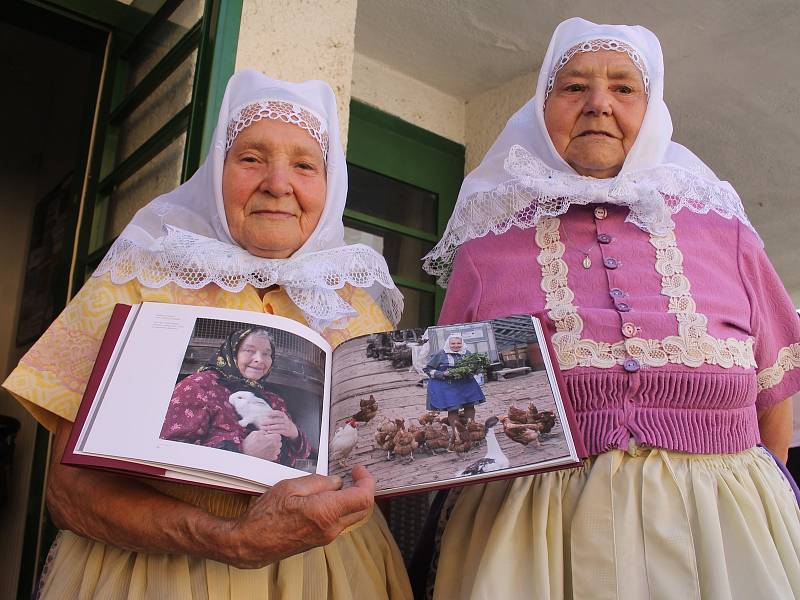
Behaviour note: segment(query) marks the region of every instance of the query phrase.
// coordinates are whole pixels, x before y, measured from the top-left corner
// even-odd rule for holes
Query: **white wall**
[[[354,48],[354,36],[357,0],[305,0],[301,2],[286,2],[278,0],[244,0],[237,51],[236,69],[253,68],[275,78],[293,81],[321,79],[329,83],[335,91],[338,103],[342,141],[346,145]]]
[[[352,97],[358,100],[434,133],[461,144],[465,144],[465,102],[461,99],[444,93],[405,74],[362,54],[355,52],[353,69]]]
[[[532,96],[535,89],[537,73],[531,73],[514,78],[497,87],[477,95],[466,102],[466,154],[465,169],[467,173],[476,167],[502,130],[509,118]]]

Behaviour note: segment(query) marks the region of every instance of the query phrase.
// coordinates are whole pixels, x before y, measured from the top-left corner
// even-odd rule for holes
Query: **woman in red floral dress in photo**
[[[293,467],[298,459],[308,458],[311,448],[306,435],[298,429],[288,413],[285,401],[278,395],[268,390],[266,381],[274,362],[274,346],[266,329],[260,326],[234,331],[220,347],[211,363],[185,378],[176,385],[169,405],[160,437],[164,439],[190,443],[247,454]],[[256,424],[241,425],[242,416],[228,399],[237,392],[250,392],[267,403],[271,410]]]

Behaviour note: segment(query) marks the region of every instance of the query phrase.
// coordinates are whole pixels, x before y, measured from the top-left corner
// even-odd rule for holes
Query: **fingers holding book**
[[[241,568],[259,568],[281,559],[315,547],[329,544],[345,530],[367,519],[371,513],[374,503],[375,480],[363,466],[353,468],[353,486],[344,489],[341,477],[329,477],[314,475],[282,481],[258,498],[241,517],[232,522],[230,547],[234,552],[231,565]]]

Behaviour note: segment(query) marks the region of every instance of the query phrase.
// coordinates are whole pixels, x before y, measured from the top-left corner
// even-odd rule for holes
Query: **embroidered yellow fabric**
[[[695,367],[708,364],[729,368],[736,366],[744,368],[756,367],[752,336],[746,340],[713,338],[707,331],[707,316],[697,312],[695,303],[690,293],[690,282],[683,273],[683,256],[676,244],[674,232],[660,236],[650,235],[650,242],[656,249],[656,270],[662,277],[662,294],[669,297],[668,312],[675,315],[679,333],[661,340],[633,337],[611,343],[582,338],[583,322],[573,301],[575,297],[567,282],[568,267],[563,257],[566,248],[560,240],[560,218],[543,218],[537,225],[535,240],[540,249],[537,260],[541,268],[541,287],[546,296],[546,308],[557,329],[552,341],[561,369],[568,370],[579,366],[584,367],[610,368],[632,358],[647,366],[658,367],[671,363]]]

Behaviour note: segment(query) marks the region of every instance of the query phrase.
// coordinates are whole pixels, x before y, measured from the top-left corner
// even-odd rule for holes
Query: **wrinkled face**
[[[449,343],[450,351],[457,353],[462,349],[463,343],[462,339],[458,338],[452,338]]]
[[[264,335],[256,333],[251,333],[244,338],[240,343],[236,356],[236,365],[241,374],[248,379],[257,380],[265,376],[270,370],[272,366],[272,349],[268,337]]]
[[[647,108],[647,98],[641,73],[625,53],[608,50],[578,53],[558,72],[552,91],[547,99],[544,112],[545,123],[552,142],[560,155],[578,174],[599,178],[613,177],[618,174],[628,153],[635,142]]]
[[[295,125],[269,119],[262,119],[249,126],[238,135],[227,154],[223,167],[222,186],[224,206],[229,229],[234,240],[251,254],[266,258],[287,258],[300,248],[311,235],[317,226],[324,208],[326,195],[326,175],[325,164],[320,146],[309,133]]]

